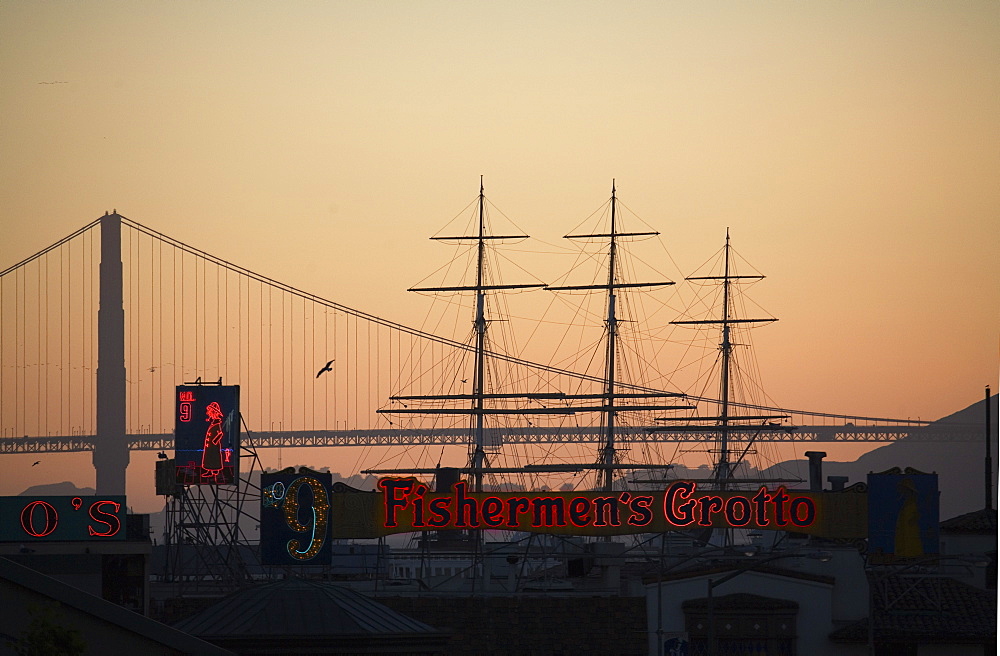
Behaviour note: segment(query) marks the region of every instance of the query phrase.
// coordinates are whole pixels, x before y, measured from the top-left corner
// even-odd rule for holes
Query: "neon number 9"
[[[179,409],[179,417],[182,422],[187,422],[191,421],[192,415],[192,404],[189,402],[181,402]]]
[[[52,533],[56,528],[58,524],[58,513],[52,505],[45,501],[37,500],[26,505],[22,510],[20,516],[21,526],[25,532],[33,537],[43,537]],[[40,528],[36,526],[35,519],[35,509],[42,508],[44,523]]]
[[[322,548],[328,531],[329,499],[325,488],[316,478],[306,477],[301,477],[292,482],[285,493],[284,516],[286,523],[291,530],[297,533],[310,533],[310,540],[304,549],[300,549],[301,541],[294,538],[288,541],[286,548],[289,555],[296,560],[305,561],[314,558]],[[298,514],[299,507],[298,498],[298,490],[303,485],[308,485],[312,494],[312,521],[306,524],[299,521]]]

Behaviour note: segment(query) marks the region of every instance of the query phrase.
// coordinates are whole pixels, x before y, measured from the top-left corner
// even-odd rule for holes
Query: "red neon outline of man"
[[[215,476],[223,469],[221,443],[225,435],[222,425],[223,415],[219,402],[211,401],[206,408],[206,414],[210,423],[207,429],[203,449],[202,467],[203,471],[202,477],[207,478]]]

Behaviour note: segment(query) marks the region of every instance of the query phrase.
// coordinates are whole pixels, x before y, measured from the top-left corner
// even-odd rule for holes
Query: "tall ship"
[[[671,371],[658,371],[658,362],[666,359],[635,296],[650,297],[676,285],[664,275],[639,278],[630,246],[637,241],[657,239],[661,233],[644,225],[637,230],[623,222],[623,207],[613,180],[609,200],[591,216],[589,225],[563,236],[578,245],[571,270],[555,282],[501,280],[497,246],[529,239],[518,229],[493,230],[482,179],[465,229],[431,237],[466,249],[464,254],[442,269],[451,271],[457,261],[466,263],[465,280],[413,286],[410,291],[448,298],[446,305],[463,312],[472,325],[465,351],[455,354],[454,379],[446,380],[439,394],[394,393],[379,413],[399,427],[466,427],[465,450],[422,454],[425,460],[402,467],[374,467],[362,473],[384,476],[417,476],[442,492],[463,478],[474,492],[525,490],[590,490],[607,492],[649,489],[679,478],[676,470],[699,473],[700,485],[723,490],[760,484],[763,479],[746,477],[745,466],[757,452],[754,440],[764,430],[788,427],[788,416],[763,412],[739,396],[748,386],[740,352],[749,349],[745,328],[776,319],[741,315],[743,285],[761,280],[763,275],[740,273],[727,229],[725,244],[708,271],[685,277],[686,284],[698,288],[689,308],[680,312],[680,318],[664,319],[668,302],[653,300],[661,322],[675,330],[695,329],[715,357],[698,378],[702,386],[695,395],[666,387]],[[552,294],[550,304],[570,306],[581,332],[569,341],[581,348],[568,359],[560,355],[540,371],[527,367],[508,327],[507,294]],[[466,549],[481,554],[491,551],[509,553],[520,536],[510,531],[468,532],[442,531],[437,535],[419,537],[421,566],[398,566],[400,573],[449,568],[427,565],[427,549]],[[527,430],[546,430],[566,437],[561,446],[506,445],[504,435]],[[703,531],[670,537],[678,543],[739,542],[753,537]],[[525,560],[536,570],[554,566],[550,544]],[[683,432],[697,435],[697,441],[671,442],[669,437]],[[527,541],[537,547],[546,541],[536,536]],[[707,476],[699,467],[710,461]]]

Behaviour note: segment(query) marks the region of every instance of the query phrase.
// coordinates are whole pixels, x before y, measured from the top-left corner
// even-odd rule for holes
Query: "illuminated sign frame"
[[[102,496],[26,496],[0,497],[0,542],[14,542],[25,543],[43,541],[116,541],[125,539],[126,501],[123,495]]]
[[[284,549],[283,555],[271,560],[275,564],[323,564],[328,539],[373,539],[399,533],[459,530],[498,530],[571,535],[607,536],[710,528],[739,528],[753,530],[781,530],[833,539],[855,540],[869,538],[876,552],[891,554],[880,542],[887,539],[879,533],[891,518],[894,526],[911,525],[912,508],[889,503],[889,491],[913,490],[919,493],[920,524],[924,553],[933,553],[934,534],[931,530],[937,518],[937,478],[908,472],[903,476],[871,475],[868,485],[860,483],[841,491],[809,491],[759,485],[755,490],[699,490],[699,481],[677,480],[660,490],[622,491],[577,491],[469,492],[467,483],[459,480],[446,492],[432,492],[430,486],[413,477],[380,478],[373,493],[330,485],[330,474],[281,472],[282,478],[263,479],[262,510],[262,549]],[[297,479],[296,502],[291,507],[280,502]]]
[[[329,539],[376,538],[398,533],[457,530],[504,530],[555,534],[600,536],[651,533],[714,527],[788,531],[838,539],[865,538],[868,532],[868,497],[860,488],[837,492],[817,492],[761,487],[748,491],[700,491],[698,481],[677,480],[662,490],[598,492],[599,491],[468,492],[468,483],[459,480],[448,492],[432,492],[430,486],[413,477],[391,477],[378,480],[376,492],[326,490],[329,507],[322,517],[329,527]],[[300,515],[278,527],[286,543],[293,533],[305,538],[314,535],[307,516]],[[265,485],[261,516],[271,515],[276,522],[282,516],[267,507],[269,492]],[[308,550],[298,544],[300,554]]]
[[[885,472],[868,474],[868,493],[870,501],[868,559],[877,564],[900,562],[939,554],[939,495],[937,474],[920,472],[908,468],[904,471],[894,468]]]
[[[232,485],[237,482],[239,471],[239,439],[240,433],[239,386],[205,385],[181,385],[176,387],[175,400],[175,467],[177,483],[184,485]]]
[[[676,481],[661,491],[469,493],[466,482],[457,482],[448,493],[430,492],[428,486],[414,478],[383,478],[378,483],[381,499],[376,509],[378,526],[383,534],[433,530],[506,530],[583,535],[611,535],[715,527],[784,530],[806,533],[823,533],[828,528],[822,517],[826,498],[823,493],[789,491],[783,486],[773,490],[761,485],[755,492],[731,491],[700,492],[696,481]]]
[[[330,492],[333,484],[332,474],[308,471],[297,473],[285,472],[263,473],[261,477],[260,547],[262,565],[327,565],[331,564],[330,517]]]

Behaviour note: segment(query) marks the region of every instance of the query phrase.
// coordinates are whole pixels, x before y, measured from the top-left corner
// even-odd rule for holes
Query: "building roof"
[[[661,580],[665,582],[708,576],[723,575],[744,568],[750,560],[745,561],[734,561],[706,566],[702,565],[696,565],[688,569],[673,571],[659,575],[654,572],[643,577],[643,584],[653,584]],[[831,585],[835,583],[835,577],[821,575],[779,567],[771,564],[767,564],[754,567],[746,571],[756,573],[767,574]]]
[[[297,579],[287,579],[270,583],[257,585],[232,594],[201,612],[176,624],[177,628],[209,640],[224,638],[298,638],[342,636],[387,636],[440,637],[446,635],[428,625],[392,610],[355,591],[326,582]]]
[[[943,533],[956,534],[998,535],[997,509],[983,509],[954,517],[940,523],[940,528]]]
[[[0,556],[0,579],[29,590],[60,603],[74,611],[99,619],[119,627],[128,632],[134,633],[183,653],[210,656],[233,656],[232,652],[209,643],[175,628],[168,626],[81,590],[8,559]]]
[[[876,639],[880,642],[930,642],[977,643],[996,639],[997,600],[995,591],[986,591],[950,578],[922,576],[889,575],[872,577]],[[869,627],[868,618],[834,631],[829,637],[835,642],[854,643],[867,641]]]

